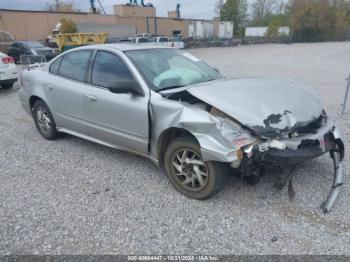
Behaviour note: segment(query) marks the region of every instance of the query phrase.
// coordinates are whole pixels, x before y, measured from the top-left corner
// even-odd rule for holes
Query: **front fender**
[[[201,148],[202,157],[206,161],[232,162],[238,159],[237,152],[238,148],[227,140],[223,136],[211,114],[200,107],[183,102],[166,99],[161,97],[151,100],[151,113],[152,123],[151,156],[159,160],[161,156],[158,149],[158,142],[166,131],[172,128],[175,128],[185,130],[195,137]]]

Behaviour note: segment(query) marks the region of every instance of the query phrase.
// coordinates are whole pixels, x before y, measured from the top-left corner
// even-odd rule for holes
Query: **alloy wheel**
[[[48,134],[51,132],[51,121],[48,112],[45,108],[41,107],[37,110],[37,119],[38,125],[40,129],[43,133]]]
[[[175,152],[173,156],[172,163],[172,170],[174,175],[176,179],[182,186],[188,190],[193,191],[199,191],[205,188],[208,182],[208,169],[206,163],[202,159],[202,157],[191,149],[185,148],[187,149],[181,149]]]

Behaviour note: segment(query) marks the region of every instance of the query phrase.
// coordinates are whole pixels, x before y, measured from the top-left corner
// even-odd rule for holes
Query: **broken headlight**
[[[255,142],[256,142],[256,138],[255,138],[246,130],[242,128],[242,126],[235,121],[229,116],[222,112],[217,109],[213,108],[210,113],[214,116],[215,116],[215,120],[217,127],[220,131],[223,137],[228,140],[232,143],[238,148],[241,148],[247,145],[249,145]]]

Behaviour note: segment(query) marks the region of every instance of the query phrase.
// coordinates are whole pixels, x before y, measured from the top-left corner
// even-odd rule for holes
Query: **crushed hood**
[[[322,113],[323,108],[319,100],[312,92],[297,84],[287,80],[278,78],[246,78],[242,79],[227,79],[200,84],[188,88],[187,91],[192,95],[216,108],[230,116],[255,132],[260,136],[270,138],[274,138],[283,133],[289,132],[296,128],[305,126],[319,118]]]

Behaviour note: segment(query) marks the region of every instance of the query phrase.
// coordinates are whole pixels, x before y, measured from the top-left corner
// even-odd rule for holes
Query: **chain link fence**
[[[47,62],[46,57],[45,55],[37,55],[25,54],[20,56],[20,62],[22,66],[29,65],[38,64],[42,64]]]

